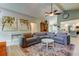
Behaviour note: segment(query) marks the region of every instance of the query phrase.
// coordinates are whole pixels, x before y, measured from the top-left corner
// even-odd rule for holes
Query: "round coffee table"
[[[49,38],[44,38],[40,41],[45,44],[46,44],[46,49],[48,50],[49,47],[48,47],[50,43],[53,43],[53,49],[54,47],[54,40]]]

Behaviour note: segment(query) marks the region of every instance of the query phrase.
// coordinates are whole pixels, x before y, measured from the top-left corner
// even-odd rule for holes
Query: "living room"
[[[1,4],[0,2],[0,34],[1,32],[0,37],[0,47],[2,52],[0,52],[0,55],[3,56],[71,56],[76,55],[78,56],[79,54],[77,50],[79,49],[78,47],[79,43],[78,37],[79,37],[77,33],[76,32],[76,30],[74,31],[71,30],[73,29],[75,24],[78,23],[79,18],[78,14],[79,16],[79,8],[77,7],[79,4],[77,3],[71,4],[73,3],[28,3],[30,4],[26,3],[3,3]],[[78,24],[74,27],[77,28],[77,32],[78,32],[78,26],[79,26]],[[76,41],[74,40],[75,38],[76,40]],[[74,26],[71,26],[72,25]]]

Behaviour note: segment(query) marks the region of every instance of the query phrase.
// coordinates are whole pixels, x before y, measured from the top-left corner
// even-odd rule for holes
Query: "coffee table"
[[[40,41],[45,44],[46,44],[46,50],[48,50],[49,46],[48,48],[49,44],[53,43],[52,44],[54,49],[54,40],[49,38],[44,38]]]

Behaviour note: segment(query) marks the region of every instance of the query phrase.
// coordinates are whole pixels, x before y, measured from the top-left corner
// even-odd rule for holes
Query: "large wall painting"
[[[7,31],[9,31],[16,30],[17,26],[16,28],[16,22],[15,17],[7,16],[3,16],[2,19],[2,30]]]
[[[2,19],[2,30],[5,31],[26,31],[30,30],[30,26],[31,28],[30,23],[27,19],[15,19],[15,17],[9,16],[3,16]]]
[[[24,19],[19,19],[18,26],[18,30],[20,30],[25,31],[30,30],[30,22],[28,20]]]

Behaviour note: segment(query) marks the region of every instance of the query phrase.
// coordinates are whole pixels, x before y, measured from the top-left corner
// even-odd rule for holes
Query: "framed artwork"
[[[2,31],[30,31],[31,27],[30,22],[28,20],[24,19],[15,19],[15,17],[9,16],[3,16],[2,19]]]
[[[18,30],[20,30],[25,31],[30,30],[30,22],[28,20],[24,19],[19,19],[18,22],[19,20],[18,25]]]
[[[3,16],[2,19],[2,30],[7,31],[9,31],[16,30],[17,26],[16,28],[16,22],[15,17],[7,16]]]
[[[2,31],[2,18],[0,18],[0,31]]]

